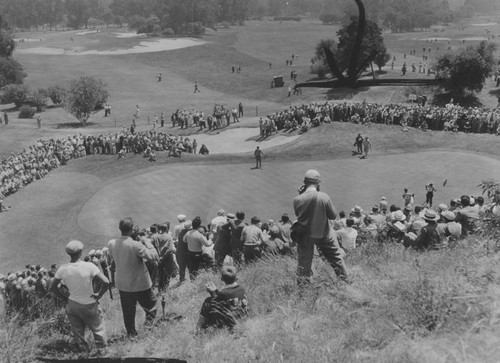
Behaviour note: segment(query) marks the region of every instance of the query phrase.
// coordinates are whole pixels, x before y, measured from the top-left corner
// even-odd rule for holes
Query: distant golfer
[[[194,87],[194,93],[200,93],[200,90],[199,90],[197,82],[195,82]]]
[[[157,77],[157,82],[161,82],[162,80],[162,73],[160,72]]]
[[[37,122],[37,128],[40,129],[41,127],[41,117],[39,116],[38,115],[36,120]]]
[[[430,208],[432,207],[433,195],[437,190],[434,186],[432,181],[429,182],[429,183],[425,185],[426,193],[426,205]]]
[[[372,147],[371,142],[368,137],[364,137],[366,138],[362,141],[362,146],[364,154],[364,155],[360,157],[363,159],[367,159],[369,151],[370,151]]]
[[[256,163],[256,167],[254,168],[258,169],[261,168],[262,155],[263,157],[264,153],[260,150],[259,146],[257,146],[255,152],[254,150],[254,155]]]
[[[358,135],[355,140],[354,146],[358,147],[357,148],[357,154],[362,154],[363,142],[364,140],[360,133]]]

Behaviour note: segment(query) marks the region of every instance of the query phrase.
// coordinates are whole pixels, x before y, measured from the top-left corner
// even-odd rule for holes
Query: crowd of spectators
[[[385,105],[365,102],[357,103],[313,102],[313,103],[297,106],[291,106],[287,109],[260,118],[259,123],[261,136],[268,136],[272,133],[280,130],[306,132],[312,127],[318,126],[322,123],[339,122],[350,122],[360,124],[368,124],[373,123],[391,125],[399,125],[403,127],[411,127],[424,130],[440,130],[460,132],[500,134],[500,108],[493,109],[473,107],[464,107],[451,103],[443,107],[427,105],[423,101],[419,104],[389,104]]]
[[[118,155],[121,159],[128,153],[142,154],[151,161],[156,161],[155,151],[168,151],[171,155],[180,156],[182,152],[196,153],[196,141],[189,138],[158,131],[136,132],[133,128],[129,129],[124,128],[118,133],[94,136],[76,135],[65,138],[45,140],[40,139],[33,145],[16,154],[12,153],[8,156],[2,158],[0,169],[0,213],[9,209],[3,202],[4,198],[15,193],[23,187],[35,181],[43,178],[52,170],[62,165],[66,165],[69,160],[97,154]]]
[[[145,229],[135,225],[131,237],[147,246],[152,244],[158,256],[157,261],[147,261],[146,266],[156,291],[161,295],[177,277],[179,285],[186,280],[186,271],[191,280],[195,280],[200,270],[207,269],[218,270],[229,262],[241,267],[262,258],[285,256],[296,256],[296,246],[291,237],[292,220],[286,213],[276,220],[270,219],[264,220],[254,215],[247,224],[245,212],[227,213],[221,209],[209,223],[203,226],[200,216],[189,219],[184,215],[179,215],[177,223],[171,228],[170,222],[156,223]],[[460,239],[476,232],[483,218],[491,215],[493,205],[486,205],[483,198],[464,195],[451,201],[447,204],[441,203],[434,208],[414,202],[414,195],[405,190],[400,203],[396,202],[392,204],[384,197],[366,212],[358,205],[347,212],[341,211],[338,218],[329,222],[348,262],[350,253],[362,243],[375,240],[391,241],[423,251],[455,247]],[[41,308],[56,309],[62,307],[62,302],[48,290],[59,266],[54,264],[49,269],[39,265],[29,264],[23,269],[0,276],[0,287],[7,299],[8,310],[12,312],[22,312],[31,318],[39,317]],[[84,260],[94,263],[110,281],[113,287],[115,268],[107,246],[97,250],[92,249],[85,256]]]

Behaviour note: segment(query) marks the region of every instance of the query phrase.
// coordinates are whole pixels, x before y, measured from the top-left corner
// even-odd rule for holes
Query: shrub
[[[60,86],[56,85],[57,86],[52,86],[47,89],[46,91],[47,97],[49,97],[55,106],[56,105],[60,105],[64,101],[64,97],[66,92],[66,89]]]
[[[165,28],[161,33],[162,36],[166,37],[170,37],[175,35],[175,33],[172,28]]]
[[[37,112],[42,112],[44,106],[46,106],[47,100],[47,95],[45,90],[41,89],[38,90],[33,92],[32,92],[29,98],[30,104],[35,107]]]
[[[336,22],[338,22],[339,19],[337,15],[332,13],[322,13],[319,18],[324,24],[332,24]]]
[[[14,103],[17,108],[26,103],[28,99],[30,92],[30,87],[23,85],[7,85],[4,90],[4,94],[2,98],[3,103]]]
[[[26,105],[22,105],[19,110],[19,118],[31,118],[35,115],[36,111],[37,110],[33,107]]]

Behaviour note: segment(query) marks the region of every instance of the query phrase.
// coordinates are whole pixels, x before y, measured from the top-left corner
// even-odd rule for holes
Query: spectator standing
[[[70,257],[70,262],[59,267],[51,284],[50,288],[58,298],[67,301],[66,310],[71,327],[72,332],[78,342],[83,344],[88,350],[89,346],[85,338],[85,330],[87,326],[92,331],[97,348],[104,348],[107,344],[105,325],[102,316],[102,312],[98,302],[108,288],[109,284],[108,280],[94,263],[81,261],[83,245],[80,241],[72,240],[65,247],[66,252]],[[58,287],[62,280],[70,293],[68,297],[64,296]],[[93,281],[97,279],[100,283],[100,289],[96,294],[93,289]]]
[[[299,191],[300,195],[294,198],[293,204],[295,213],[297,217],[297,223],[303,227],[304,233],[301,233],[297,240],[298,264],[298,268],[297,272],[300,284],[309,280],[312,275],[311,267],[314,253],[314,244],[342,280],[348,281],[348,277],[341,250],[333,230],[330,226],[329,220],[335,220],[338,214],[329,196],[325,193],[319,191],[320,185],[320,173],[316,170],[311,169],[306,172],[304,180],[304,184]]]
[[[138,335],[135,326],[136,305],[138,301],[146,314],[146,324],[151,324],[156,316],[156,299],[152,289],[152,282],[146,266],[145,261],[149,261],[153,262],[158,260],[158,255],[154,246],[148,241],[144,239],[140,242],[134,241],[131,237],[134,225],[132,218],[125,218],[120,221],[119,226],[121,233],[121,237],[109,241],[108,246],[111,258],[116,263],[115,284],[119,291],[125,327],[129,336],[134,336]]]

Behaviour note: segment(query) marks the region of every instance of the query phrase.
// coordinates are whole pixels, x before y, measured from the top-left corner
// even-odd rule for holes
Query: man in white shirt
[[[108,289],[109,281],[95,264],[81,260],[83,245],[80,241],[72,240],[67,244],[65,248],[71,259],[70,262],[59,267],[51,284],[51,290],[60,298],[64,301],[67,301],[66,310],[73,334],[78,341],[82,343],[88,349],[89,346],[85,339],[85,328],[87,327],[92,331],[97,348],[102,348],[107,345],[106,332],[104,322],[102,318],[102,311],[99,306],[98,301]],[[67,287],[69,292],[69,296],[64,296],[61,292],[58,287],[62,281]],[[100,290],[95,294],[92,283],[94,279],[100,280]]]
[[[347,227],[340,229],[340,230],[336,232],[340,239],[342,248],[347,252],[352,250],[356,248],[356,241],[358,234],[357,230],[351,227],[354,225],[354,221],[352,218],[348,218],[346,222]]]

